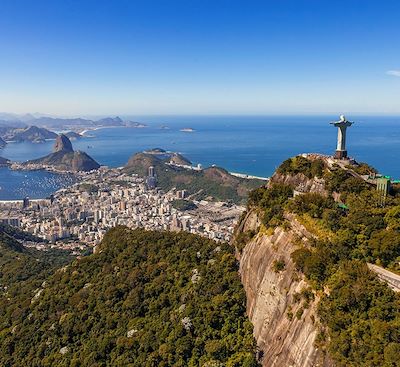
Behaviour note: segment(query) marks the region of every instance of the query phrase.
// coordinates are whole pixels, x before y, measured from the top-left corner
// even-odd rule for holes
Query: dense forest
[[[375,186],[362,180],[359,175],[375,171],[367,165],[360,165],[351,170],[336,167],[329,169],[323,160],[311,161],[301,157],[286,160],[278,170],[279,174],[290,175],[302,174],[309,179],[315,177],[324,178],[326,193],[304,193],[293,198],[293,187],[285,184],[273,183],[268,187],[259,188],[251,193],[248,206],[259,209],[265,228],[273,228],[278,225],[290,226],[284,213],[291,213],[316,237],[306,245],[301,240],[292,256],[298,270],[305,274],[315,294],[320,297],[318,313],[321,324],[321,332],[318,338],[318,346],[327,350],[338,366],[400,366],[400,297],[367,268],[367,263],[373,263],[400,272],[400,192],[395,186],[385,199]]]
[[[185,233],[151,232],[117,227],[107,234],[95,254],[76,260],[56,271],[44,281],[40,276],[40,283],[31,281],[19,283],[24,292],[3,293],[0,298],[0,366],[153,366],[248,367],[257,366],[252,326],[245,314],[245,296],[238,274],[238,266],[231,246]]]
[[[22,285],[21,283],[29,280],[38,285],[42,281],[55,269],[69,262],[72,258],[68,252],[59,250],[40,251],[25,248],[20,242],[20,240],[30,241],[34,242],[42,240],[28,233],[7,225],[0,224],[0,290],[9,296],[11,292],[21,292]]]

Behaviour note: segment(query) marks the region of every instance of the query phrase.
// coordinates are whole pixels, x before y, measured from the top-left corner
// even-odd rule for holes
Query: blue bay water
[[[88,132],[92,136],[73,142],[74,148],[85,151],[101,164],[115,167],[124,165],[133,153],[157,147],[182,153],[195,164],[200,163],[204,166],[215,164],[231,171],[266,177],[271,175],[278,165],[286,158],[303,152],[315,152],[332,155],[336,146],[337,131],[328,121],[336,120],[337,116],[209,116],[136,116],[131,119],[148,124],[147,128],[116,128],[102,129]],[[378,116],[348,116],[356,122],[348,131],[347,147],[350,155],[359,161],[367,162],[377,168],[380,172],[400,179],[399,149],[400,145],[400,117]],[[10,160],[22,161],[40,157],[51,152],[54,142],[49,141],[42,144],[20,143],[8,144],[1,154]],[[183,128],[193,128],[196,132],[190,133],[179,131]],[[4,180],[5,171],[0,171],[0,179]],[[165,125],[169,129],[161,129]]]
[[[0,170],[0,200],[20,200],[27,196],[33,199],[38,199],[47,197],[60,188],[66,187],[75,181],[72,175],[63,175],[47,172],[43,170],[31,171],[13,171],[7,168],[3,167]]]

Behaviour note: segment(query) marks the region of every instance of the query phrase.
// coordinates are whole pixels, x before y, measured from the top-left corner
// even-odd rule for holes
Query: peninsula
[[[3,141],[8,141],[23,142],[27,141],[31,142],[36,143],[44,142],[45,140],[54,139],[58,136],[56,133],[45,128],[40,127],[32,125],[28,127],[23,128],[7,127],[0,127],[0,136]]]
[[[81,151],[74,151],[70,140],[66,135],[61,134],[57,138],[53,149],[53,153],[41,158],[33,160],[30,160],[22,164],[23,168],[35,169],[46,168],[51,168],[56,170],[69,172],[88,171],[97,169],[101,166],[97,162],[86,153]]]

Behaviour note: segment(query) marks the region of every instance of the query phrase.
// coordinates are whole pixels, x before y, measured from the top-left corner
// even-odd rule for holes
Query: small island
[[[127,121],[125,124],[126,127],[133,128],[145,128],[149,126],[147,125],[146,124],[132,121]]]

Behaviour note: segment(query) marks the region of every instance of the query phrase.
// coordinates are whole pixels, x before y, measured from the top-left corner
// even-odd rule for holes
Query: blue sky
[[[46,0],[0,0],[0,111],[23,113],[36,112],[64,115],[141,114],[313,114],[331,113],[400,114],[400,0],[375,0],[306,0],[244,1],[228,0],[108,0]]]

